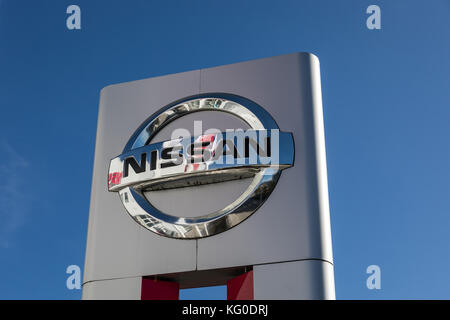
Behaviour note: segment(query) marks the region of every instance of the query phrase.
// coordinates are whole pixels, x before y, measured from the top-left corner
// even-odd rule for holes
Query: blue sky
[[[174,1],[0,0],[0,174],[3,181],[0,185],[0,299],[79,299],[82,291],[66,289],[66,267],[74,263],[83,267],[99,95],[100,89],[110,84],[300,51],[312,52],[320,58],[321,68],[337,299],[383,299],[450,298],[450,231],[450,155],[448,140],[450,133],[450,2],[445,0],[349,1],[234,1]],[[365,269],[372,264],[380,265],[382,274],[381,290],[367,290]],[[81,30],[71,31],[66,28],[66,9],[71,3],[81,6]],[[365,9],[373,3],[381,7],[381,30],[367,30]],[[224,298],[225,294],[223,287],[182,292],[183,298]]]

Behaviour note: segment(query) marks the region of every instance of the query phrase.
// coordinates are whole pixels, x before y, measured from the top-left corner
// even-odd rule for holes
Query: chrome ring
[[[281,174],[281,167],[270,166],[262,169],[254,175],[253,180],[243,194],[225,208],[209,214],[190,218],[177,217],[164,213],[153,206],[145,197],[142,190],[133,186],[127,186],[119,191],[120,198],[127,211],[136,222],[151,231],[170,238],[187,239],[201,238],[217,234],[235,226],[246,219],[258,209],[269,196],[276,184]],[[149,145],[151,141],[160,130],[169,123],[190,113],[202,111],[215,111],[226,112],[240,118],[254,130],[279,129],[273,118],[261,107],[248,99],[235,95],[223,93],[209,93],[189,97],[173,102],[152,115],[139,127],[129,140],[124,149],[123,154],[128,153],[135,149]],[[293,163],[293,140],[288,146],[291,150]]]

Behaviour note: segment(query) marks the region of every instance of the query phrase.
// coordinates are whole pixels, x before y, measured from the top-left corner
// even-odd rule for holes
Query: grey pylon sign
[[[108,86],[101,91],[82,298],[122,298],[139,299],[142,276],[163,275],[176,278],[182,288],[203,285],[222,284],[234,269],[253,267],[255,299],[334,299],[333,268],[319,62],[313,54],[296,53],[288,55],[187,72]],[[218,131],[174,138],[170,133],[180,128],[189,128],[193,122],[201,120],[205,130],[213,127]],[[203,276],[187,278],[187,274],[198,274]]]

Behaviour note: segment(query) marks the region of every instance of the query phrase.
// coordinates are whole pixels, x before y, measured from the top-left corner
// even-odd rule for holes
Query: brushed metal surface
[[[305,260],[254,266],[253,268],[254,284],[254,300],[335,300],[334,278],[333,265],[328,262],[317,260]]]
[[[244,265],[259,264],[305,259],[322,259],[332,262],[331,237],[326,179],[325,145],[324,141],[319,60],[313,55],[306,52],[257,60],[202,70],[201,77],[201,92],[223,91],[244,96],[256,102],[270,113],[281,130],[293,133],[295,145],[295,165],[283,171],[275,189],[266,203],[253,215],[241,224],[226,232],[207,239],[198,239],[198,270]]]
[[[107,175],[110,160],[120,154],[129,138],[140,124],[150,115],[163,106],[183,96],[198,94],[200,71],[194,71],[179,74],[148,79],[108,86],[101,91],[92,185],[89,221],[85,263],[84,281],[116,278],[172,272],[190,271],[196,269],[196,241],[180,241],[159,236],[150,232],[139,225],[127,214],[120,200],[116,194],[107,191]]]
[[[90,282],[83,284],[82,299],[85,300],[141,300],[141,289],[142,277],[133,277],[131,278],[127,278],[107,280],[103,280]]]

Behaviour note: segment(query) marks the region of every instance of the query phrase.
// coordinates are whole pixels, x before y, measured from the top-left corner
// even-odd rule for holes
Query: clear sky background
[[[450,298],[450,191],[449,187],[450,175],[450,1],[376,0],[308,1],[219,0],[190,1],[0,0],[0,224],[0,299],[79,299],[82,291],[66,289],[66,266],[74,264],[83,267],[87,229],[99,94],[100,89],[110,84],[300,51],[312,52],[320,58],[321,67],[336,288],[337,299],[385,299]],[[70,31],[66,27],[66,7],[74,3],[81,7],[81,30]],[[224,298],[226,294],[223,287],[184,291],[182,298]],[[366,267],[373,264],[381,266],[381,290],[368,290],[366,286]],[[366,8],[373,3],[381,7],[381,30],[368,30]]]

